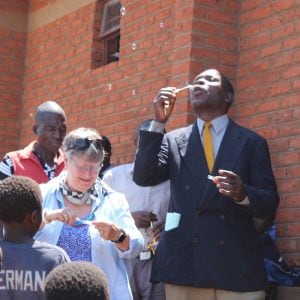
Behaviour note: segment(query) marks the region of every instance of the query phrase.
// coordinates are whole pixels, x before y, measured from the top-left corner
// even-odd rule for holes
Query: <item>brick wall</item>
[[[235,117],[239,122],[254,129],[265,137],[268,141],[272,155],[272,161],[281,199],[280,208],[276,216],[277,226],[278,244],[283,253],[288,253],[288,257],[299,265],[300,261],[300,147],[300,50],[300,2],[296,0],[287,0],[285,1],[242,1],[239,22],[240,35],[238,52],[239,57],[236,80],[238,93]]]
[[[143,120],[152,116],[152,100],[160,88],[167,85],[184,86],[201,70],[210,67],[217,67],[229,76],[236,88],[236,102],[230,115],[238,122],[256,130],[268,139],[271,151],[273,164],[281,198],[280,208],[277,217],[279,239],[278,244],[283,253],[289,258],[300,264],[300,209],[299,125],[300,21],[300,3],[296,0],[277,1],[217,0],[154,0],[150,1],[126,0],[121,2],[127,13],[121,17],[120,61],[97,68],[92,68],[94,30],[97,23],[97,4],[95,0],[55,0],[47,1],[29,0],[24,82],[24,90],[22,94],[22,119],[12,115],[4,115],[8,106],[0,106],[1,122],[21,123],[21,133],[18,146],[22,147],[33,139],[31,127],[35,107],[42,102],[51,99],[61,104],[67,113],[69,130],[83,125],[93,127],[110,138],[113,146],[113,163],[117,164],[131,161],[134,154],[133,138],[136,126]],[[179,97],[168,130],[192,122],[193,118],[187,99],[187,94],[183,92]],[[0,150],[0,154],[16,148],[14,144]],[[22,88],[19,80],[15,85],[19,94]],[[4,97],[12,97],[5,86]],[[21,3],[7,0],[2,3]],[[13,103],[1,99],[0,103]],[[16,41],[8,36],[8,42]],[[8,74],[0,72],[0,78]],[[1,128],[0,137],[5,138]],[[20,53],[18,61],[23,61]],[[20,79],[20,73],[14,77]]]
[[[8,151],[16,148],[19,144],[19,132],[22,89],[22,84],[24,68],[24,54],[26,35],[26,20],[27,6],[25,2],[13,0],[11,1],[2,1],[0,3],[0,153],[3,154]]]

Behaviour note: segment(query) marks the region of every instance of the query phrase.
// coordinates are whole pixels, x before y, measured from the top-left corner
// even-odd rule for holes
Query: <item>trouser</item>
[[[198,299],[205,300],[265,300],[265,291],[245,292],[234,292],[216,289],[197,288],[185,286],[179,286],[175,285],[165,284],[166,298],[168,300],[200,300]]]
[[[166,300],[165,294],[164,283],[154,283],[154,284],[150,282],[150,278],[152,265],[152,259],[146,260],[141,260],[138,258],[131,259],[125,260],[131,288],[133,295],[134,300]]]

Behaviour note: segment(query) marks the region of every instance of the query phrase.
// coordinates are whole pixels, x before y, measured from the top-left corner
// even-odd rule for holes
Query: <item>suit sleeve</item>
[[[269,151],[267,143],[263,138],[257,144],[254,150],[252,158],[249,164],[250,172],[250,178],[249,182],[246,182],[246,190],[249,200],[250,204],[248,207],[249,213],[256,217],[261,218],[266,218],[274,216],[279,202],[279,197],[275,180],[274,175],[272,171],[271,160]]]
[[[168,179],[169,179],[168,156],[168,147],[165,139],[164,138],[164,134],[159,133],[140,130],[139,139],[135,160],[134,167],[133,179],[136,184],[142,186],[153,186],[158,184]]]

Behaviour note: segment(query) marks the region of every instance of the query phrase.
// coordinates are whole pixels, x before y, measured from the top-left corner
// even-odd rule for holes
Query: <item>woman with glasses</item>
[[[111,300],[117,300],[121,298],[125,300],[132,299],[124,259],[130,259],[138,256],[143,247],[143,238],[136,227],[129,211],[127,202],[123,194],[118,193],[111,189],[100,180],[98,176],[104,156],[101,137],[96,130],[87,128],[80,128],[70,132],[63,141],[63,149],[65,157],[65,171],[58,177],[41,186],[43,197],[43,226],[37,234],[36,239],[48,242],[61,247],[67,252],[73,261],[90,261],[102,269],[108,278],[109,283]]]

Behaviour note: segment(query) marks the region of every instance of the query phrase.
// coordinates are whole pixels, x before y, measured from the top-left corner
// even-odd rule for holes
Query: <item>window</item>
[[[120,37],[120,13],[121,5],[119,0],[115,0],[103,1],[97,1],[96,11],[94,36],[92,56],[92,67],[94,68],[120,60],[119,59]]]
[[[101,28],[100,37],[104,37],[109,34],[119,31],[120,27],[120,13],[121,5],[119,1],[117,0],[111,0],[105,4],[103,12]]]
[[[108,64],[112,62],[117,61],[119,60],[119,56],[120,40],[120,35],[119,31],[114,34],[112,34],[108,37],[105,40],[105,60],[106,64]]]

